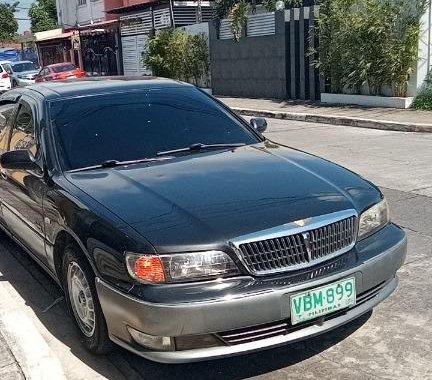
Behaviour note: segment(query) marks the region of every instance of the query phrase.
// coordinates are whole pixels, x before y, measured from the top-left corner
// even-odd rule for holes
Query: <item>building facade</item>
[[[56,0],[58,19],[58,23],[62,29],[41,33],[37,37],[37,45],[39,50],[40,64],[44,66],[55,63],[66,62],[71,62],[83,69],[91,76],[119,75],[123,73],[122,68],[122,61],[119,31],[118,17],[107,13],[107,9],[124,5],[122,0]]]
[[[148,75],[152,72],[143,64],[143,54],[145,50],[146,43],[150,35],[164,28],[186,26],[211,20],[213,12],[213,3],[209,1],[184,1],[162,0],[123,0],[123,6],[108,10],[108,14],[118,15],[119,19],[119,27],[121,40],[124,74],[132,76]]]
[[[79,27],[116,19],[116,17],[107,13],[107,10],[117,7],[123,6],[123,0],[56,0],[58,19],[58,23],[66,29]]]

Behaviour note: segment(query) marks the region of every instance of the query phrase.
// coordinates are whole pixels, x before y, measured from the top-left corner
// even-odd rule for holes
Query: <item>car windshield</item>
[[[51,67],[52,71],[55,73],[60,73],[64,72],[71,71],[75,70],[77,68],[72,64],[64,64],[66,65],[52,66]]]
[[[22,63],[16,63],[12,65],[12,68],[14,72],[18,72],[33,71],[37,70],[36,66],[34,63],[28,62],[24,62]]]
[[[97,165],[109,160],[126,161],[156,157],[158,152],[167,151],[187,147],[197,143],[208,144],[253,144],[260,141],[259,137],[250,129],[208,96],[193,87],[173,87],[162,89],[126,93],[120,93],[55,101],[52,105],[51,118],[54,125],[65,170],[69,170]]]

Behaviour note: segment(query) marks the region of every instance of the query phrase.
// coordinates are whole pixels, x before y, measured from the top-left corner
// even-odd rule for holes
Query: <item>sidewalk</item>
[[[19,380],[24,379],[24,375],[8,345],[0,330],[0,379],[5,380]]]
[[[219,97],[220,100],[236,111],[244,115],[253,116],[271,117],[281,119],[311,122],[358,127],[411,132],[425,132],[432,133],[432,112],[425,111],[407,110],[387,108],[372,108],[356,106],[341,106],[325,105],[317,103],[301,103],[285,100],[256,99]]]

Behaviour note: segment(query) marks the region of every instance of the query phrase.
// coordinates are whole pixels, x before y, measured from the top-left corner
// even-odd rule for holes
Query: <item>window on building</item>
[[[81,6],[86,4],[87,0],[78,0],[78,5]]]

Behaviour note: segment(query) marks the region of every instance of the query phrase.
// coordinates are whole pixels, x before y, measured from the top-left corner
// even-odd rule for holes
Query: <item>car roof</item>
[[[31,61],[26,60],[22,61],[19,61],[9,62],[13,65],[25,63],[34,63]]]
[[[24,88],[20,91],[28,93],[35,92],[43,96],[46,100],[51,101],[59,100],[63,98],[72,98],[80,96],[88,96],[98,94],[106,94],[119,92],[132,91],[161,88],[186,87],[193,87],[192,85],[170,79],[154,77],[138,77],[115,76],[111,77],[98,77],[77,79],[62,81],[45,82]]]
[[[66,65],[73,65],[73,63],[71,62],[64,62],[62,63],[58,63],[45,66],[48,67],[58,67]]]

